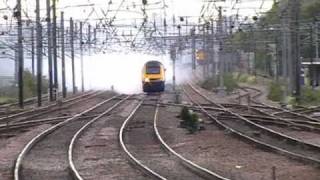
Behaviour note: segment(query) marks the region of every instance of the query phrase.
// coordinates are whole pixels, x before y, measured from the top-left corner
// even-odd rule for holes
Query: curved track
[[[201,93],[196,88],[189,84],[190,90],[197,93],[197,94],[213,104],[220,107],[220,108],[224,108],[225,112],[231,116],[236,120],[219,119],[219,117],[216,117],[206,110],[198,103],[194,102],[201,108],[202,112],[221,126],[238,135],[241,137],[278,152],[287,154],[292,157],[298,158],[298,159],[319,164],[320,162],[320,147],[314,144],[308,143],[283,134],[275,131],[253,122],[237,113],[235,113],[221,105],[217,104],[212,101],[207,97]]]
[[[82,116],[90,116],[93,114],[98,114],[101,116],[105,115],[105,111],[110,111],[110,107],[114,108],[115,106],[113,101],[119,96],[117,95],[94,106],[89,109],[53,126],[39,134],[30,141],[23,149],[19,155],[16,161],[14,171],[14,180],[25,179],[70,179],[70,175],[68,172],[68,145],[75,133],[93,119],[91,118],[81,119]]]
[[[42,115],[56,111],[61,109],[62,108],[66,108],[75,104],[81,102],[99,95],[103,93],[104,92],[90,92],[75,97],[73,98],[62,101],[61,103],[53,104],[46,106],[21,112],[20,113],[12,114],[8,116],[0,118],[0,124],[10,124],[28,120],[33,119]]]
[[[227,179],[188,160],[176,152],[167,144],[164,141],[159,133],[157,123],[158,119],[159,103],[155,106],[151,106],[149,105],[144,107],[143,104],[146,100],[142,100],[126,120],[120,130],[119,139],[122,147],[131,161],[150,177],[157,179],[190,179],[194,180],[199,179],[218,179],[227,180]],[[153,136],[156,135],[158,141],[155,142]],[[145,119],[144,125],[138,126]],[[146,122],[149,120],[153,119],[153,122]],[[134,129],[138,127],[138,131]],[[167,150],[167,152],[163,150],[163,148]],[[169,156],[168,153],[173,156],[174,157]]]
[[[71,143],[69,144],[68,153],[68,161],[71,171],[73,177],[78,180],[82,180],[84,179],[80,174],[79,170],[76,168],[76,164],[74,161],[74,154],[73,154],[76,142],[79,138],[89,126],[97,121],[109,113],[122,103],[127,100],[130,96],[127,97],[121,100],[115,104],[110,108],[84,125],[84,126],[75,133],[71,140]]]

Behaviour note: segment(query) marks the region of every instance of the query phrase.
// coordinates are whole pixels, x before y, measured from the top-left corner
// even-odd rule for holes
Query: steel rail
[[[292,157],[299,158],[299,159],[311,162],[318,164],[320,164],[320,159],[318,159],[289,151],[284,149],[280,147],[277,147],[268,143],[265,143],[242,133],[237,130],[234,129],[223,123],[213,116],[210,113],[200,106],[198,107],[201,107],[203,113],[205,114],[211,119],[224,128],[238,135],[256,143],[272,149],[289,155]],[[257,128],[271,135],[279,137],[284,139],[293,143],[297,143],[304,146],[311,148],[315,150],[320,150],[320,146],[313,144],[305,142],[303,142],[299,140],[281,133],[275,131],[265,127],[253,122],[242,116],[229,110],[226,111],[246,123],[250,126]],[[201,96],[207,100],[212,102],[213,103],[218,105],[218,104],[214,102],[206,96],[202,94],[202,93],[189,83],[188,85],[190,86],[192,90],[196,92]],[[223,106],[219,105],[219,106],[223,108]]]
[[[277,120],[292,124],[294,126],[301,126],[301,125],[307,128],[318,130],[320,129],[315,126],[319,126],[320,125],[319,122],[320,122],[313,118],[308,116],[306,116],[300,113],[294,112],[280,108],[273,106],[267,104],[262,102],[258,102],[256,99],[257,96],[261,96],[262,94],[262,92],[258,89],[250,87],[242,87],[243,90],[248,92],[245,88],[257,91],[259,93],[251,97],[253,98],[250,100],[256,104],[262,105],[261,106],[261,107],[265,107],[265,109],[271,109],[279,111],[275,113],[268,113],[264,111],[259,109],[260,107],[258,107],[250,105],[250,108],[262,114],[273,118]],[[307,118],[310,121],[302,121],[292,120],[284,118],[277,116],[277,113],[288,113],[294,116],[299,117]],[[311,124],[311,128],[310,126]]]
[[[16,123],[8,125],[0,125],[0,133],[6,131],[17,129],[28,128],[34,126],[36,126],[44,124],[60,122],[66,119],[73,117],[74,116],[64,116],[62,117],[50,118],[37,120],[27,121],[19,123]],[[84,119],[97,117],[97,115],[93,115],[91,116],[83,116],[78,119]]]
[[[54,107],[58,104],[50,104],[52,105],[44,106],[39,108],[33,109],[19,113],[4,117],[0,118],[0,122],[8,124],[11,119],[16,118],[21,116],[25,116],[28,114],[32,114],[32,116],[44,114],[43,113],[51,112],[50,111],[49,109]],[[64,103],[72,103],[67,105],[72,105],[74,104],[90,98],[98,95],[103,93],[103,91],[99,92],[91,92],[78,96],[74,98],[63,101],[61,102]],[[34,114],[34,113],[38,113],[39,114]]]
[[[163,139],[160,134],[158,130],[157,124],[159,111],[159,105],[158,103],[154,116],[154,131],[158,140],[160,141],[162,147],[163,147],[168,151],[179,159],[181,163],[182,163],[192,170],[196,172],[201,176],[209,179],[213,179],[211,178],[222,180],[231,180],[227,178],[222,176],[203,167],[187,159],[180,154],[173,150]]]
[[[273,113],[270,115],[275,116],[286,113],[293,115],[293,116],[305,118],[310,121],[313,122],[320,122],[320,120],[316,119],[304,114],[302,114],[298,112],[291,111],[286,109],[280,108],[266,104],[266,103],[255,101],[257,100],[253,100],[254,103],[259,104],[264,106],[269,107],[275,110],[278,110],[278,112]],[[250,87],[245,87],[243,88],[251,89],[257,91],[259,91],[260,93],[257,95],[260,96],[262,94],[261,91],[257,89]],[[256,98],[256,95],[251,97],[254,99]]]
[[[14,103],[8,103],[0,105],[0,108],[8,108],[14,106],[16,106],[20,103],[16,102],[12,102]],[[36,98],[38,97],[32,97],[24,100],[24,104],[27,104],[31,103],[31,104],[38,99]],[[42,97],[42,99],[48,99],[48,95],[47,94],[43,94]]]
[[[141,169],[148,175],[153,178],[159,179],[162,180],[168,180],[145,165],[130,153],[125,144],[123,138],[124,130],[126,127],[129,121],[131,120],[138,110],[142,105],[144,101],[144,99],[139,102],[139,103],[135,108],[130,114],[124,122],[121,127],[119,133],[119,140],[121,147],[128,157],[131,162],[135,164]]]
[[[96,109],[114,99],[120,95],[116,95],[112,97],[80,113],[75,115],[71,118],[68,119],[53,126],[42,132],[35,137],[30,141],[27,144],[19,154],[15,162],[14,169],[14,180],[20,180],[20,173],[22,165],[23,160],[28,152],[30,151],[35,144],[39,142],[46,137],[46,136],[54,131],[70,122],[75,120],[79,118],[83,115]]]
[[[80,137],[81,133],[82,135],[86,129],[95,122],[97,121],[112,111],[122,103],[130,98],[133,95],[129,96],[128,96],[118,102],[104,112],[87,123],[80,129],[79,129],[73,137],[69,145],[68,152],[68,158],[69,166],[71,170],[71,173],[74,179],[79,180],[83,180],[83,178],[80,174],[80,173],[77,169],[74,162],[74,158],[73,153],[76,140]]]

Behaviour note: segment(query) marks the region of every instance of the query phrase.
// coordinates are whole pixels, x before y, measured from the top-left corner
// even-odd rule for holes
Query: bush
[[[257,82],[257,78],[254,76],[249,76],[247,79],[247,83],[250,84],[256,84]]]
[[[216,78],[211,77],[213,78],[209,78],[202,82],[200,86],[205,89],[210,90],[219,86],[219,84],[217,80],[214,79]]]
[[[17,100],[15,98],[5,97],[0,97],[0,105],[3,104],[9,103],[13,103]]]
[[[186,107],[183,107],[180,113],[180,117],[183,121],[181,122],[181,126],[189,130],[190,133],[195,133],[198,129],[199,131],[199,118],[197,114],[191,111]]]
[[[257,82],[257,78],[254,76],[246,74],[239,74],[237,78],[235,78],[238,82],[252,84],[256,84]]]
[[[283,94],[284,92],[280,83],[278,83],[272,82],[269,87],[269,93],[267,97],[269,97],[267,98],[273,101],[281,101],[283,98]]]
[[[238,85],[236,79],[233,74],[225,74],[223,80],[224,78],[224,85],[226,89],[227,92],[232,92],[236,87],[237,89]],[[214,88],[218,88],[219,86],[219,80],[212,77],[207,79],[201,84],[201,87],[208,90],[212,90]]]
[[[233,77],[232,74],[225,74],[224,77],[224,84],[226,88],[227,93],[228,92],[232,92],[235,88],[238,88],[238,85],[236,81]]]
[[[37,77],[32,75],[33,74],[29,71],[24,71],[24,90],[25,98],[28,98],[33,97],[37,95]],[[43,94],[48,92],[48,88],[49,86],[48,84],[48,80],[44,77],[42,77],[42,92]]]
[[[320,92],[319,90],[315,90],[308,86],[302,88],[302,95],[300,101],[300,103],[310,105],[314,105],[319,103],[320,101]]]
[[[27,98],[33,97],[37,95],[37,79],[35,75],[34,77],[30,71],[24,71],[23,75],[24,83],[24,96],[25,100]],[[9,99],[9,101],[12,101],[12,99],[17,99],[18,95],[18,88],[16,84],[15,86],[11,86],[3,87],[0,89],[0,96],[4,99]],[[42,79],[42,92],[43,94],[48,92],[48,89],[49,85],[48,81],[44,76]]]
[[[242,83],[246,83],[248,79],[249,75],[245,74],[242,74],[238,76],[238,81]]]

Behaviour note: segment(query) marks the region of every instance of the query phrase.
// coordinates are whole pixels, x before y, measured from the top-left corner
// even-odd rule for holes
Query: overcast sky
[[[110,54],[96,54],[84,57],[85,65],[85,74],[86,88],[90,89],[93,88],[101,89],[113,86],[121,92],[141,92],[141,81],[140,76],[142,64],[149,60],[158,60],[163,62],[167,69],[167,80],[170,81],[171,77],[171,60],[166,56],[152,56],[138,53],[122,54]],[[241,17],[256,15],[270,8],[272,4],[272,0],[266,0],[262,4],[263,0],[238,0],[239,4],[234,5],[235,0],[226,2],[221,4],[217,3],[215,7],[212,2],[209,6],[201,0],[165,0],[167,8],[163,9],[163,0],[147,0],[151,4],[147,6],[147,14],[149,18],[163,18],[166,14],[166,20],[171,21],[173,15],[177,16],[195,16],[193,21],[197,21],[202,9],[207,7],[205,16],[217,17],[217,6],[222,6],[225,15],[237,14]],[[88,18],[88,22],[105,17],[103,14],[110,8],[114,12],[109,12],[106,17],[111,18],[115,16],[115,10],[117,10],[123,0],[112,0],[112,5],[108,6],[109,0],[59,0],[58,5],[58,16],[61,10],[65,12],[65,19],[72,17],[77,20],[83,20]],[[134,19],[143,17],[141,6],[141,0],[125,0],[120,9],[121,11],[116,14],[116,23],[132,23]],[[12,10],[16,4],[16,0],[0,0],[0,23],[4,23],[2,16],[7,15],[10,19],[6,22],[16,24],[15,20],[12,16]],[[23,16],[33,20],[35,19],[35,0],[22,0],[23,5]],[[13,74],[14,65],[12,60],[1,61],[0,67],[6,67],[6,71],[0,68],[0,75],[7,74],[5,75]],[[67,84],[71,87],[70,63],[70,59],[66,58]],[[80,87],[80,70],[78,58],[76,60],[76,76],[77,86]],[[45,0],[40,0],[41,4],[41,16],[44,20],[46,16],[46,11]],[[44,74],[47,75],[47,61],[44,57],[43,68]],[[30,69],[30,59],[25,59],[25,68]],[[185,69],[180,72],[178,68],[177,79],[181,78],[180,74],[186,74]],[[119,70],[124,71],[123,76],[114,76]],[[2,9],[9,7],[8,11]],[[186,60],[191,59],[187,55]],[[122,22],[121,19],[128,19]]]
[[[165,12],[168,17],[172,17],[173,14],[177,16],[199,16],[203,7],[208,7],[207,13],[216,17],[217,11],[215,7],[219,6],[222,6],[224,10],[224,14],[238,14],[241,16],[250,16],[258,14],[267,10],[271,7],[273,0],[237,0],[239,3],[235,4],[236,0],[227,0],[222,3],[215,3],[215,6],[211,2],[209,6],[203,6],[209,3],[203,3],[210,0],[148,0],[149,5],[147,9],[157,9],[147,11],[149,17],[158,16],[164,17]],[[108,8],[111,10],[116,10],[122,4],[121,11],[117,13],[117,19],[126,18],[142,18],[141,4],[142,0],[124,0],[124,2],[121,0],[112,0],[112,3],[109,7],[110,0],[59,0],[57,4],[60,11],[64,11],[66,18],[72,17],[76,19],[95,19],[104,17],[102,11],[106,12]],[[24,8],[24,14],[28,14],[29,17],[34,17],[35,0],[22,0],[23,10]],[[9,1],[1,0],[0,3],[0,9],[7,7],[13,8],[16,4],[16,0],[9,0]],[[45,0],[40,0],[42,12],[42,17],[45,17],[45,6],[46,8]],[[111,12],[106,16],[110,18],[114,16],[114,12]],[[165,10],[161,9],[164,1],[167,6]],[[0,10],[1,15],[8,14],[9,12]]]

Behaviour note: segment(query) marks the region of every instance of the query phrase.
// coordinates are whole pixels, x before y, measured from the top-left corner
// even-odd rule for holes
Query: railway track
[[[25,179],[23,180],[30,179],[72,179],[68,170],[69,165],[68,156],[68,148],[73,146],[74,141],[73,137],[78,133],[80,129],[87,126],[92,122],[104,116],[126,99],[121,100],[117,99],[120,95],[116,95],[94,106],[89,109],[63,121],[53,126],[34,137],[23,149],[16,160],[14,171],[14,180]],[[90,116],[99,114],[94,119]],[[86,118],[82,117],[86,116]]]
[[[22,110],[19,106],[18,108],[18,102],[11,103],[5,104],[0,105],[0,117],[4,117],[21,112],[29,110],[33,108],[37,107],[37,97],[33,97],[24,100],[24,107]],[[43,96],[42,94],[42,101],[43,105],[47,105],[55,103],[56,102],[50,102],[48,98],[48,94],[44,94]],[[71,95],[70,98],[71,98],[79,96],[78,94],[74,95]],[[60,93],[58,96],[58,99],[63,96]]]
[[[149,176],[155,179],[220,179],[227,180],[227,179],[188,160],[173,150],[162,138],[158,130],[158,120],[159,104],[155,106],[144,106],[143,103],[148,100],[142,100],[122,125],[119,136],[121,146],[127,155],[131,162],[140,168],[145,173]],[[153,139],[155,134],[158,140]],[[168,151],[167,153],[164,149]]]
[[[207,97],[201,93],[190,84],[189,85],[189,89],[203,98],[207,101],[211,102],[215,106],[219,106],[225,109],[225,112],[232,116],[232,119],[228,118],[228,119],[215,116],[210,112],[203,108],[199,103],[194,100],[191,100],[195,103],[201,108],[202,112],[208,116],[211,119],[222,127],[232,132],[245,139],[256,143],[266,148],[282,153],[301,160],[311,162],[316,164],[320,164],[320,147],[314,144],[305,142],[278,132],[264,126],[258,124],[248,119],[237,113],[235,113],[221,105],[216,104]],[[186,94],[188,92],[185,90]]]
[[[248,96],[251,96],[250,100],[252,103],[250,104],[256,104],[249,107],[257,113],[264,116],[269,117],[278,121],[287,123],[291,123],[291,125],[296,126],[303,126],[308,127],[315,130],[319,130],[320,126],[320,120],[318,120],[309,116],[296,112],[281,108],[269,105],[265,103],[259,102],[256,98],[262,95],[262,92],[258,89],[253,88],[249,87],[245,87],[241,88],[245,90],[246,90]],[[242,105],[239,105],[227,104],[228,107],[236,107],[247,108]]]
[[[50,104],[50,105],[34,109],[32,109],[20,112],[21,113],[12,114],[8,116],[0,118],[0,124],[4,124],[8,125],[19,122],[26,121],[37,118],[38,117],[42,115],[46,115],[46,114],[60,110],[64,108],[67,108],[78,103],[102,94],[104,92],[90,92],[77,96],[73,98],[62,101],[55,104]]]
[[[73,178],[78,180],[83,179],[126,179],[131,180],[140,179],[138,180],[150,179],[138,169],[132,167],[122,150],[119,144],[118,133],[122,124],[126,118],[136,106],[141,99],[141,98],[129,98],[115,109],[106,116],[92,121],[82,128],[73,136],[72,141],[69,147],[69,163],[73,177]],[[142,95],[136,95],[137,97]]]
[[[4,109],[12,107],[15,107],[19,105],[19,103],[18,102],[14,102],[12,103],[8,103],[0,105],[0,109]],[[24,105],[28,105],[35,104],[37,100],[37,97],[32,97],[24,100]],[[42,98],[43,100],[47,100],[48,99],[48,95],[47,94],[43,94],[45,95],[42,95]]]

